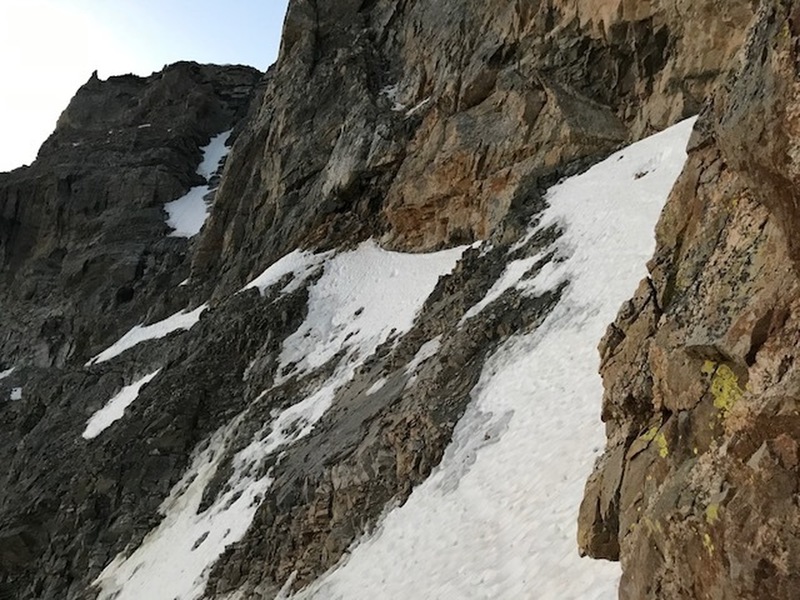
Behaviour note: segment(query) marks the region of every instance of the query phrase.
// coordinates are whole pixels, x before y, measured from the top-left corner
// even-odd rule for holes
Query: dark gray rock
[[[169,237],[163,206],[203,180],[195,172],[201,157],[200,149],[214,133],[233,128],[245,114],[261,73],[248,67],[223,67],[179,63],[149,77],[121,76],[100,82],[95,75],[78,91],[33,165],[0,176],[0,365],[15,372],[0,382],[0,455],[5,466],[0,487],[0,592],[13,589],[14,598],[73,598],[84,589],[91,575],[132,538],[146,531],[148,521],[209,424],[202,419],[207,390],[221,391],[226,387],[207,366],[195,380],[198,386],[165,391],[160,403],[168,409],[172,401],[180,405],[166,427],[149,434],[135,428],[110,445],[87,443],[79,437],[89,415],[134,378],[175,359],[152,347],[110,366],[86,370],[80,365],[137,323],[166,316],[191,302],[191,287],[178,285],[188,274],[189,240]],[[23,387],[22,400],[6,401],[13,387]]]

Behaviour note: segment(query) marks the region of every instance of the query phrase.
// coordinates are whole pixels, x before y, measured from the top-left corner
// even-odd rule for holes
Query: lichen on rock
[[[624,568],[619,597],[628,600],[675,598],[794,598],[800,585],[800,510],[795,500],[800,480],[796,451],[800,437],[797,344],[800,334],[800,271],[797,266],[797,177],[793,149],[797,142],[797,24],[798,2],[761,2],[731,78],[713,95],[697,126],[684,173],[674,189],[657,228],[657,250],[649,265],[654,309],[636,299],[623,308],[601,347],[608,446],[587,485],[579,521],[580,551],[598,557],[620,559]],[[669,450],[665,456],[640,450],[641,431],[656,442],[652,421],[668,434]]]

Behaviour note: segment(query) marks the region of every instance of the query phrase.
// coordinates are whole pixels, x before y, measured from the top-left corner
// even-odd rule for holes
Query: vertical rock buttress
[[[599,558],[620,559],[624,570],[619,597],[625,600],[676,598],[795,598],[800,585],[800,371],[797,358],[800,335],[800,279],[797,229],[799,217],[800,66],[800,2],[762,2],[733,73],[702,114],[690,146],[688,163],[668,202],[657,229],[657,252],[649,264],[650,276],[622,309],[600,345],[605,393],[602,417],[607,425],[608,447],[587,485],[579,522],[579,543],[583,552]]]

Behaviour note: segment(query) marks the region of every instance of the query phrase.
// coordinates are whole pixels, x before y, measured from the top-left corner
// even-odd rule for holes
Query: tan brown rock
[[[741,58],[741,67],[701,120],[684,173],[669,200],[657,230],[658,248],[650,265],[651,277],[634,300],[624,307],[601,346],[609,447],[587,486],[579,523],[581,551],[603,558],[621,558],[624,573],[619,597],[632,600],[672,598],[795,598],[800,587],[800,472],[796,453],[800,439],[800,374],[797,363],[800,329],[800,278],[797,266],[797,170],[795,166],[797,62],[796,2],[763,3]]]
[[[373,235],[395,249],[422,250],[486,238],[497,233],[513,202],[524,202],[531,185],[578,159],[601,157],[622,142],[635,139],[697,112],[740,44],[752,14],[751,1],[625,0],[543,0],[507,3],[489,1],[399,2],[395,0],[325,3],[296,0],[290,4],[280,59],[266,84],[263,103],[233,153],[194,263],[195,276],[218,275],[223,290],[237,286],[297,245],[329,245]]]

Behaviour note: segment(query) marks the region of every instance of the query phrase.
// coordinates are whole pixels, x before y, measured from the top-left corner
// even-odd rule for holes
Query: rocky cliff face
[[[78,91],[32,166],[0,174],[0,370],[5,376],[0,379],[3,479],[0,503],[0,592],[15,598],[72,598],[86,581],[84,572],[94,560],[105,561],[109,549],[126,544],[138,519],[154,509],[141,500],[156,491],[160,474],[169,478],[169,464],[185,464],[190,447],[175,452],[172,458],[140,459],[153,453],[153,448],[135,450],[126,442],[99,452],[75,446],[75,428],[82,429],[90,407],[98,408],[121,384],[128,383],[144,365],[133,362],[91,375],[82,369],[86,360],[139,322],[157,320],[191,303],[191,286],[177,285],[188,276],[192,241],[169,236],[163,206],[203,180],[196,172],[201,147],[215,134],[232,128],[243,119],[262,73],[248,67],[220,67],[181,62],[147,78],[123,76],[101,81],[94,76]],[[99,543],[97,534],[115,520],[107,539]],[[173,435],[173,441],[191,446],[197,441]],[[124,484],[114,473],[127,473]]]
[[[290,3],[280,58],[261,105],[239,143],[192,267],[196,275],[220,277],[223,290],[254,276],[260,268],[298,245],[337,245],[343,240],[378,235],[388,247],[418,251],[498,236],[519,234],[506,218],[542,177],[577,159],[596,156],[697,112],[738,46],[753,13],[750,1],[652,2],[553,0],[499,4],[495,2],[416,2],[396,1],[317,3],[299,0]]]
[[[0,321],[4,333],[0,341],[3,357],[23,356],[38,367],[60,366],[83,358],[96,347],[118,337],[120,327],[134,326],[146,313],[151,319],[170,310],[172,301],[183,307],[187,294],[175,299],[164,292],[188,276],[189,245],[185,239],[168,237],[162,206],[202,181],[195,171],[201,157],[198,146],[207,142],[211,135],[233,127],[245,114],[260,74],[252,68],[226,68],[180,63],[148,78],[121,76],[102,82],[94,76],[83,86],[61,116],[54,132],[42,147],[33,166],[0,175],[0,302],[4,303]]]
[[[0,405],[0,461],[8,466],[0,490],[0,594],[22,599],[151,598],[153,581],[177,584],[165,569],[180,555],[190,588],[165,588],[172,597],[272,597],[307,584],[335,565],[391,505],[402,504],[439,464],[492,353],[514,334],[533,332],[562,299],[568,280],[533,294],[507,284],[508,264],[525,265],[525,282],[556,264],[559,226],[537,227],[546,187],[608,155],[613,149],[700,111],[720,81],[729,81],[703,115],[686,170],[663,216],[650,277],[623,310],[602,344],[610,448],[589,485],[582,513],[581,546],[590,555],[622,560],[624,598],[786,596],[792,588],[796,449],[792,395],[797,211],[794,196],[794,13],[791,6],[712,0],[546,0],[514,3],[386,0],[326,2],[291,1],[278,63],[264,76],[248,68],[178,64],[148,78],[91,79],[78,93],[32,167],[0,175],[0,394],[22,397]],[[162,206],[203,181],[196,167],[210,137],[233,128],[232,144],[203,232],[191,240],[169,237]],[[86,426],[110,398],[135,397],[109,435],[87,436]],[[392,265],[387,279],[370,279],[372,263]],[[414,276],[406,289],[390,280],[410,271]],[[734,59],[755,16],[742,59]]]
[[[581,550],[595,556],[622,560],[624,570],[620,598],[794,598],[797,592],[800,551],[798,544],[798,375],[797,364],[798,318],[796,117],[798,10],[797,2],[762,3],[734,73],[705,110],[692,143],[688,164],[670,199],[657,230],[658,249],[649,266],[651,275],[622,309],[600,346],[605,387],[604,412],[609,440],[605,455],[588,485],[581,513]]]

